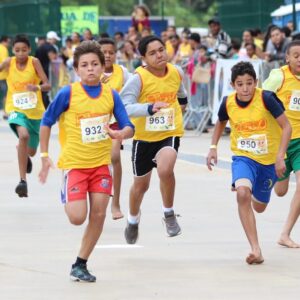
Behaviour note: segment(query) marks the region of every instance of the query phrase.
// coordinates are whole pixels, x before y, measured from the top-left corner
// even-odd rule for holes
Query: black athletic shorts
[[[132,160],[133,172],[135,176],[143,176],[150,172],[154,168],[156,167],[156,155],[162,148],[169,147],[173,148],[177,152],[180,145],[180,137],[170,137],[163,140],[155,142],[149,142],[137,140],[133,140],[132,155]]]

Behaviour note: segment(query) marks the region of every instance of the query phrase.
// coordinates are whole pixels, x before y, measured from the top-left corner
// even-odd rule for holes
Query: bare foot
[[[251,265],[252,264],[262,264],[264,261],[264,259],[260,251],[256,253],[253,252],[249,253],[249,254],[246,259],[246,262]]]
[[[279,240],[278,239],[278,244],[285,247],[290,248],[300,248],[300,245],[295,242],[288,236],[281,236]]]
[[[113,208],[113,206],[111,210],[112,212],[112,218],[113,220],[117,220],[123,218],[124,216],[120,209],[121,208]]]

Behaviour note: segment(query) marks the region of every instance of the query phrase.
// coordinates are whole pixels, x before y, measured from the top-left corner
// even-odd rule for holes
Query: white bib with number
[[[34,92],[28,91],[30,92],[17,93],[13,94],[13,99],[14,107],[24,110],[31,109],[35,108],[37,104],[37,96],[35,92]]]
[[[82,140],[83,143],[91,143],[98,142],[102,140],[106,140],[108,137],[108,135],[104,127],[104,126],[108,124],[110,116],[109,115],[105,115],[103,116],[88,118],[81,119],[80,121]]]
[[[175,125],[174,118],[175,117],[174,108],[164,108],[166,109],[162,109],[154,114],[154,115],[146,117],[146,131],[160,131],[173,130],[175,129]]]
[[[289,109],[293,111],[300,111],[300,90],[293,90],[292,93],[289,104]]]
[[[258,135],[253,135],[247,138],[243,138],[241,137],[237,139],[237,147],[239,150],[243,150],[249,152],[251,152],[258,155],[267,154],[268,150],[267,139],[265,134],[256,134]]]

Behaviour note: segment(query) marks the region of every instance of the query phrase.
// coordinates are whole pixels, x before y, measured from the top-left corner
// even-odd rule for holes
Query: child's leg
[[[26,174],[28,155],[28,143],[30,136],[28,131],[25,127],[19,126],[17,124],[16,129],[19,140],[19,144],[17,148],[18,152],[18,156],[19,168],[20,178],[26,181]]]
[[[251,247],[251,252],[246,259],[247,263],[252,264],[256,263],[257,264],[263,262],[263,258],[261,252],[259,244],[258,239],[255,216],[251,205],[252,197],[251,190],[249,186],[245,185],[239,185],[237,181],[235,184],[237,191],[237,197],[239,216],[246,235]],[[248,179],[243,179],[246,181]]]
[[[300,171],[298,171],[294,174],[296,174],[296,190],[292,199],[290,206],[289,214],[284,226],[280,237],[278,241],[279,245],[285,246],[289,248],[300,248],[300,244],[298,244],[291,239],[290,236],[292,230],[299,216],[300,212]],[[283,183],[285,181],[283,181],[279,183]],[[288,186],[288,181],[287,184]]]
[[[113,140],[112,143],[112,155],[113,177],[113,195],[111,207],[112,217],[115,220],[119,219],[124,217],[120,209],[120,194],[121,188],[122,172],[121,157],[120,153],[121,141],[117,140]]]
[[[79,253],[79,257],[87,260],[94,248],[102,232],[106,214],[106,210],[109,202],[109,195],[101,193],[90,193],[90,206],[89,221],[84,234],[82,241],[81,247]]]

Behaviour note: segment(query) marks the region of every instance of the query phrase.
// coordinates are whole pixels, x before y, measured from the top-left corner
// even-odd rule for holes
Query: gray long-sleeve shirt
[[[126,83],[121,92],[120,95],[127,112],[130,117],[134,117],[149,116],[148,108],[152,103],[138,103],[139,98],[141,90],[142,84],[139,74],[134,74]],[[184,86],[182,80],[177,94],[177,98],[187,98],[187,93]],[[179,72],[182,78],[184,75],[183,70],[178,66],[175,65]]]

